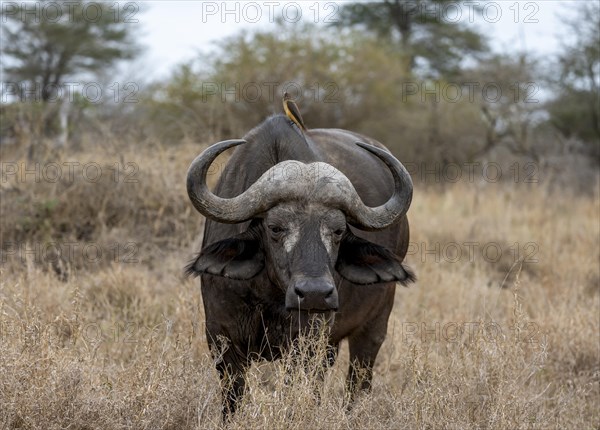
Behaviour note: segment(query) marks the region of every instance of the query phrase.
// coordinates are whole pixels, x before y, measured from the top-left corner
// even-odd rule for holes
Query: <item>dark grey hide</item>
[[[244,390],[244,374],[251,361],[258,359],[275,360],[300,331],[305,329],[317,312],[330,316],[330,348],[336,352],[341,339],[348,338],[352,366],[347,377],[350,390],[370,388],[373,364],[386,334],[388,319],[393,305],[396,281],[406,284],[414,280],[412,273],[401,265],[409,244],[409,228],[406,215],[384,230],[365,232],[349,226],[347,214],[316,199],[319,187],[278,203],[243,223],[225,224],[207,219],[201,254],[188,267],[188,273],[201,275],[201,286],[206,318],[206,333],[211,351],[222,358],[215,364],[223,380],[224,414],[232,413]],[[246,143],[237,147],[224,168],[214,192],[219,197],[232,198],[244,192],[272,167],[286,160],[297,160],[304,163],[323,162],[335,167],[349,179],[366,206],[375,207],[387,202],[394,190],[394,180],[388,168],[379,158],[357,145],[357,141],[384,148],[380,143],[359,134],[337,129],[313,129],[302,135],[284,115],[277,115],[268,119],[245,136]],[[358,387],[357,369],[364,377]]]

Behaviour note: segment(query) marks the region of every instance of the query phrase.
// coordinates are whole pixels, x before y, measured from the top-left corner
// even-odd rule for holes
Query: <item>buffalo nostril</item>
[[[295,288],[294,289],[294,290],[297,296],[301,299],[305,298],[304,297],[304,293],[297,287]]]

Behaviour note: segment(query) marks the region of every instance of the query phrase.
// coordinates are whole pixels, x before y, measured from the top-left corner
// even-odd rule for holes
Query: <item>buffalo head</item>
[[[251,279],[265,270],[270,280],[285,292],[285,308],[313,312],[336,311],[339,305],[335,273],[355,284],[368,284],[399,281],[403,284],[413,280],[413,276],[392,252],[381,246],[358,237],[351,232],[349,225],[364,230],[379,230],[388,227],[406,214],[412,198],[412,183],[408,172],[390,153],[359,141],[357,144],[383,161],[391,172],[394,179],[394,192],[387,202],[377,207],[369,207],[364,204],[350,181],[344,174],[327,163],[317,162],[307,164],[292,160],[281,162],[268,170],[241,195],[231,198],[222,198],[213,194],[206,185],[206,175],[212,162],[224,150],[245,143],[242,139],[216,143],[195,159],[189,169],[187,179],[188,194],[195,208],[206,217],[221,223],[237,223],[251,221],[247,230],[240,234],[207,246],[188,267],[188,273],[195,274],[205,273],[235,279]]]

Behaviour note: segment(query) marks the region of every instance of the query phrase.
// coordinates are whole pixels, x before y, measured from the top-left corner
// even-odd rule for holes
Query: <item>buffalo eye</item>
[[[335,240],[337,241],[341,240],[342,237],[345,231],[345,228],[339,228],[335,230],[334,229],[333,235]]]
[[[285,232],[286,231],[283,227],[276,225],[269,225],[268,228],[271,235],[273,239],[277,239],[281,237]]]

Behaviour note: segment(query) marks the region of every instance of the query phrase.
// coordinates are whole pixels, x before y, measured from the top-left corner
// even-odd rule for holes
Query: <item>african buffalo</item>
[[[276,360],[295,337],[317,317],[325,315],[329,325],[329,343],[334,359],[341,339],[348,338],[351,363],[347,383],[351,390],[370,388],[374,362],[386,335],[388,319],[393,305],[396,281],[405,285],[414,280],[414,275],[401,264],[406,254],[409,241],[409,229],[406,214],[412,199],[412,181],[404,167],[377,141],[353,132],[337,129],[312,129],[304,131],[297,127],[284,115],[274,115],[252,130],[241,140],[229,140],[212,145],[192,162],[187,175],[188,194],[195,208],[207,218],[201,253],[187,267],[187,274],[201,275],[201,286],[206,318],[207,338],[223,383],[223,416],[233,412],[245,386],[245,371],[253,359]],[[207,187],[206,178],[211,164],[221,152],[237,146],[222,172],[213,194]],[[358,372],[366,376],[359,381]]]

